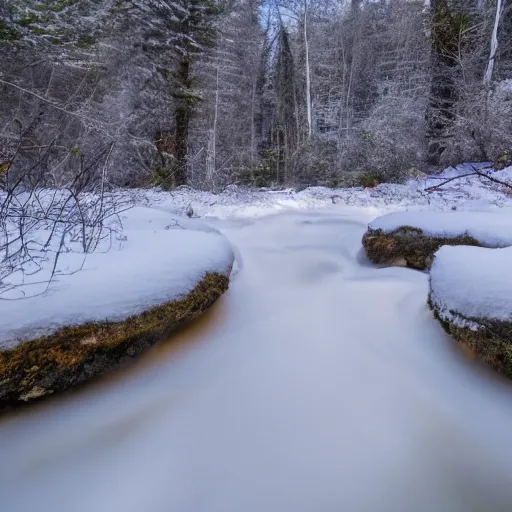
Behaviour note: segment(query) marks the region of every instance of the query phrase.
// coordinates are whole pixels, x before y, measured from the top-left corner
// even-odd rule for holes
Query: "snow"
[[[191,206],[196,216],[226,219],[235,217],[240,218],[252,218],[280,211],[304,210],[338,204],[358,207],[373,208],[376,213],[403,210],[419,210],[450,211],[454,208],[466,211],[476,211],[512,207],[512,198],[504,187],[478,176],[467,177],[455,180],[437,190],[425,192],[426,188],[440,184],[445,179],[470,172],[474,166],[479,169],[486,168],[487,163],[463,164],[454,168],[449,168],[434,177],[423,179],[412,179],[404,184],[382,184],[374,188],[365,189],[361,187],[334,189],[322,187],[310,187],[300,191],[290,190],[246,189],[232,184],[219,193],[199,191],[186,187],[167,193],[157,189],[148,190],[145,195],[145,201],[152,206],[183,215]],[[492,176],[504,181],[512,183],[512,166],[501,171],[493,172]]]
[[[28,335],[46,334],[63,325],[92,320],[117,320],[177,296],[189,290],[204,270],[226,269],[233,256],[225,241],[197,219],[186,219],[186,213],[212,221],[216,219],[248,219],[276,213],[334,207],[364,208],[369,220],[383,214],[394,212],[371,223],[372,227],[391,229],[401,224],[414,225],[429,233],[456,236],[467,232],[486,245],[494,247],[512,245],[512,228],[508,220],[512,199],[503,189],[487,180],[474,176],[453,181],[439,190],[427,193],[425,189],[447,178],[465,174],[474,167],[484,169],[488,163],[462,165],[447,169],[435,177],[411,180],[402,185],[384,183],[373,189],[354,188],[333,190],[321,187],[312,187],[302,190],[249,190],[233,185],[218,193],[199,191],[186,187],[170,192],[153,189],[139,193],[137,199],[139,207],[125,214],[123,220],[125,241],[117,240],[111,251],[89,255],[83,264],[83,255],[75,252],[64,253],[59,261],[59,274],[45,293],[45,278],[51,269],[48,265],[31,280],[25,280],[22,287],[1,296],[2,299],[29,297],[22,300],[2,300],[2,315],[0,319],[0,346],[9,346]],[[492,174],[505,181],[512,181],[512,167]]]
[[[508,449],[512,412],[510,390],[461,358],[427,307],[428,275],[403,268],[376,268],[366,260],[360,244],[368,223],[383,213],[408,210],[435,219],[434,212],[483,212],[487,219],[499,217],[512,205],[512,199],[487,180],[473,177],[453,181],[440,191],[423,192],[439,179],[413,180],[403,185],[382,185],[373,189],[245,190],[234,185],[217,194],[184,188],[171,192],[147,190],[137,209],[126,213],[123,221],[127,238],[122,247],[87,260],[87,270],[68,277],[89,285],[88,277],[110,260],[110,272],[118,272],[121,291],[106,291],[122,303],[126,289],[143,293],[168,290],[163,281],[182,278],[178,266],[188,274],[195,263],[225,270],[232,260],[231,248],[218,233],[230,240],[238,269],[229,290],[209,313],[179,335],[173,347],[164,345],[121,377],[0,423],[0,493],[4,510],[97,512],[150,510],[155,512],[296,511],[304,512],[346,510],[380,512],[413,510],[417,512],[448,511],[452,512],[509,511],[512,500],[512,454]],[[468,297],[473,289],[468,277],[485,271],[478,255],[478,265],[462,265],[454,289],[442,289],[447,304],[458,285]],[[480,254],[508,254],[512,249],[442,248],[438,255],[461,249]],[[181,258],[175,250],[186,243],[196,247]],[[455,256],[445,270],[453,275],[457,260]],[[445,171],[445,177],[465,171],[461,167]],[[183,217],[187,211],[209,223]],[[154,264],[150,275],[149,265],[137,268],[149,258]],[[505,305],[504,289],[496,293]],[[501,172],[512,179],[510,169]]]
[[[407,226],[421,229],[425,235],[447,238],[469,235],[486,247],[506,247],[512,245],[512,211],[505,209],[497,212],[488,211],[478,212],[448,212],[414,211],[396,212],[385,215],[374,220],[368,226],[373,230],[381,230],[385,233],[390,233],[402,226]]]
[[[488,512],[509,511],[512,500],[512,454],[509,449],[512,406],[510,389],[480,373],[458,355],[427,307],[428,275],[403,268],[373,268],[360,254],[360,241],[374,210],[330,204],[321,210],[280,212],[258,218],[209,219],[213,226],[224,233],[239,252],[241,270],[215,308],[178,337],[172,347],[163,346],[122,377],[0,423],[0,492],[3,510],[8,511],[151,512],[258,512],[405,511]]]
[[[74,325],[90,321],[121,320],[141,311],[177,298],[191,290],[207,272],[228,273],[233,261],[233,253],[228,241],[216,231],[203,223],[149,208],[137,207],[122,214],[123,240],[109,251],[89,254],[85,260],[83,254],[72,252],[62,254],[59,265],[62,270],[46,292],[46,283],[41,282],[47,268],[33,277],[34,284],[26,283],[10,293],[11,300],[5,300],[0,301],[0,346],[10,346],[21,340],[48,334],[65,325]],[[21,300],[12,300],[25,294],[30,296]]]
[[[431,284],[431,297],[442,318],[453,322],[457,325],[477,328],[478,320],[482,318],[512,322],[512,248],[496,249],[462,246],[451,247],[445,245],[436,254],[430,274]]]

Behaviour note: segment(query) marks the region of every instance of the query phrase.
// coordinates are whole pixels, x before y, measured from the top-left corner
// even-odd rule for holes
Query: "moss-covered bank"
[[[0,351],[0,410],[4,410],[57,393],[73,388],[130,360],[152,345],[166,339],[178,328],[206,310],[227,290],[229,283],[228,276],[209,272],[197,285],[194,289],[181,299],[163,304],[118,322],[96,322],[62,328],[50,335],[24,342],[11,349]]]
[[[434,301],[429,297],[428,303],[434,314],[441,324],[447,333],[464,346],[473,354],[481,360],[508,378],[512,378],[512,322],[481,318],[467,318],[455,311],[450,311],[451,315],[465,321],[469,324],[478,325],[479,327],[475,329],[459,326],[440,315],[437,307]]]
[[[435,253],[442,245],[459,245],[482,246],[477,240],[468,235],[463,235],[456,237],[439,237],[425,235],[421,229],[408,226],[402,226],[391,232],[386,232],[369,228],[363,237],[362,243],[370,260],[375,264],[397,266],[405,266],[415,269],[422,270],[430,268]]]

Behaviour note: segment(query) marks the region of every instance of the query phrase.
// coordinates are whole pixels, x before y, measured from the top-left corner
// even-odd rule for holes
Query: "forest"
[[[216,191],[230,184],[265,187],[324,185],[334,187],[395,182],[466,161],[494,161],[508,158],[512,145],[512,8],[503,0],[377,0],[1,0],[0,5],[0,183],[7,191],[15,185],[61,188],[72,183],[85,189],[101,182],[109,186],[174,188],[181,185]]]
[[[0,0],[0,510],[7,512],[512,512],[512,386],[512,0]]]

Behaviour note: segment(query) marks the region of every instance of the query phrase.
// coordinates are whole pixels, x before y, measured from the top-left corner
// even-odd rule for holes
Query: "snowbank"
[[[423,270],[430,267],[435,253],[442,245],[465,246],[504,247],[512,245],[512,218],[510,210],[477,212],[468,211],[454,212],[439,212],[424,210],[426,211],[408,211],[391,213],[378,218],[370,223],[362,241],[369,259],[374,263],[395,266],[406,266],[416,269]]]
[[[427,177],[423,179],[412,179],[403,184],[381,184],[374,188],[366,188],[359,187],[336,189],[321,187],[310,187],[300,191],[292,189],[280,190],[258,189],[248,189],[232,185],[217,193],[194,190],[189,187],[182,187],[171,192],[166,192],[156,189],[147,191],[144,198],[145,203],[182,216],[191,208],[195,216],[215,217],[223,219],[237,217],[257,217],[281,210],[300,210],[337,205],[376,208],[381,212],[411,209],[425,209],[439,211],[449,211],[453,208],[466,211],[512,206],[512,197],[504,193],[506,189],[486,179],[475,175],[454,180],[437,190],[426,192],[427,188],[438,185],[446,179],[467,174],[475,167],[480,169],[489,164],[463,164],[454,168],[450,167],[434,177]],[[512,166],[501,171],[493,172],[492,176],[504,181],[512,183]]]
[[[475,329],[478,319],[490,319],[508,322],[512,322],[512,247],[501,249],[489,249],[477,247],[456,247],[444,246],[436,253],[430,275],[431,301],[441,317],[463,327],[470,326]],[[470,324],[465,319],[471,319]]]
[[[178,298],[193,289],[206,273],[228,274],[234,258],[230,244],[214,230],[200,222],[174,216],[154,209],[138,207],[122,214],[123,239],[108,252],[91,254],[83,261],[83,254],[75,253],[62,254],[59,264],[63,272],[52,282],[48,291],[38,275],[34,276],[32,284],[28,283],[11,292],[11,298],[27,295],[32,297],[21,300],[1,300],[0,305],[0,346],[5,348],[23,340],[36,338],[51,333],[64,326],[99,321],[119,321],[152,307]]]
[[[450,238],[469,236],[473,238],[485,247],[507,247],[512,245],[512,212],[506,209],[505,211],[471,212],[448,212],[414,211],[396,212],[385,215],[376,219],[369,224],[369,228],[374,231],[380,230],[385,233],[391,233],[404,226],[419,229],[424,235],[433,237]]]
[[[492,249],[473,247],[452,247],[444,246],[437,252],[431,270],[429,304],[448,333],[465,346],[475,355],[504,375],[512,377],[512,248]]]

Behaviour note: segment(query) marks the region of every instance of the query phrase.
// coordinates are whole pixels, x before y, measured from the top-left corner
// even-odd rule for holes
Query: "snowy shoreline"
[[[193,289],[206,273],[227,274],[235,259],[229,242],[217,232],[200,222],[184,219],[152,209],[137,207],[122,214],[124,228],[122,244],[107,251],[89,254],[80,270],[73,272],[82,262],[83,254],[69,253],[63,254],[63,269],[69,268],[72,272],[60,274],[41,295],[32,289],[42,280],[36,275],[33,279],[37,284],[25,286],[34,296],[18,300],[4,300],[0,302],[0,347],[8,347],[18,342],[50,334],[63,326],[98,321],[118,321],[158,305],[178,298]]]
[[[298,192],[292,190],[243,189],[233,185],[218,194],[195,190],[186,186],[168,193],[157,189],[141,190],[134,192],[136,207],[122,214],[123,231],[120,243],[108,251],[89,254],[81,271],[73,272],[81,267],[84,255],[73,251],[62,255],[60,260],[61,272],[46,292],[39,273],[32,281],[28,280],[8,298],[28,296],[22,300],[4,300],[0,302],[0,347],[25,339],[42,335],[63,326],[89,321],[118,320],[147,308],[172,299],[186,292],[209,270],[224,273],[233,260],[232,250],[227,241],[205,224],[193,217],[212,218],[253,218],[283,211],[314,209],[365,208],[369,218],[392,212],[407,210],[487,212],[486,218],[494,218],[490,211],[505,211],[512,206],[512,198],[498,186],[477,176],[456,179],[441,190],[428,193],[424,190],[443,177],[447,178],[467,173],[466,165],[450,168],[434,178],[411,180],[404,184],[383,184],[371,189],[356,188],[334,189],[311,187]],[[512,167],[493,174],[503,180],[512,181]],[[119,190],[120,197],[132,192]]]
[[[65,252],[58,261],[66,265],[47,285],[38,281],[20,285],[9,291],[19,295],[43,285],[43,291],[25,299],[3,300],[0,304],[0,411],[65,391],[104,374],[133,359],[155,344],[168,339],[181,326],[204,312],[228,289],[234,254],[230,244],[219,232],[198,221],[178,217],[150,208],[135,207],[121,215],[124,228],[121,243],[107,251],[88,254],[81,268],[72,272],[78,258],[84,257],[77,252]]]
[[[478,176],[465,177],[453,181],[439,189],[427,193],[426,188],[439,185],[443,178],[449,178],[468,173],[468,165],[464,164],[453,168],[448,168],[436,176],[423,179],[412,179],[403,184],[395,184],[385,183],[372,188],[357,187],[333,189],[322,187],[309,187],[299,191],[292,189],[275,190],[263,189],[249,189],[231,185],[218,193],[203,191],[184,187],[168,192],[157,189],[151,189],[141,192],[141,203],[179,215],[191,214],[200,217],[215,217],[220,219],[257,217],[271,213],[288,210],[298,210],[327,207],[338,204],[356,207],[375,209],[375,217],[384,213],[403,210],[425,210],[444,211],[457,210],[480,211],[507,207],[512,208],[512,197],[506,193],[507,189]],[[512,166],[501,171],[494,172],[493,176],[508,182],[512,182]]]

